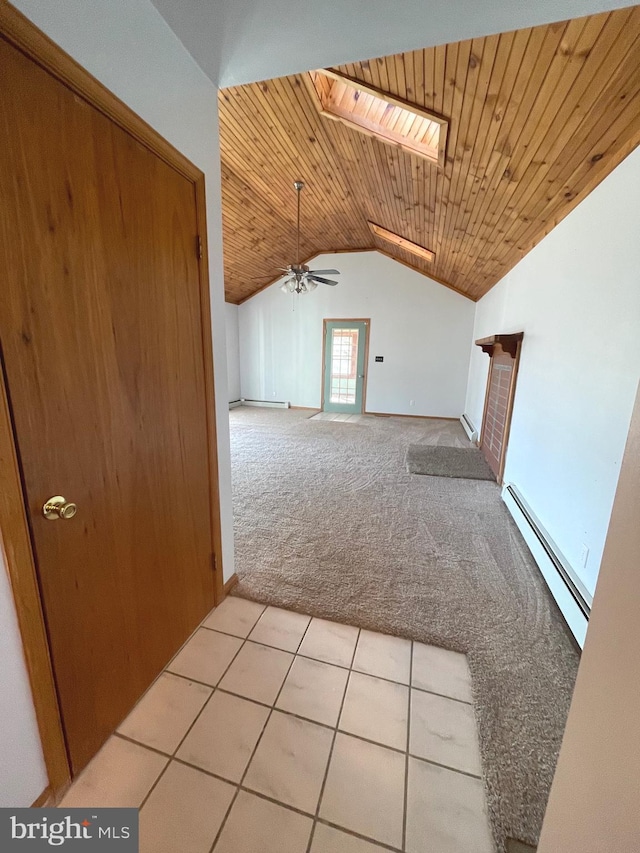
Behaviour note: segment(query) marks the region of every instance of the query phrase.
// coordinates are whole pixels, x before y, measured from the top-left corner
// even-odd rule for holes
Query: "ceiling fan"
[[[305,185],[302,180],[296,180],[293,185],[297,193],[297,242],[296,263],[281,269],[288,278],[281,284],[280,289],[285,293],[303,293],[310,292],[316,288],[318,283],[334,286],[339,282],[322,277],[326,275],[340,275],[339,271],[335,269],[317,270],[312,270],[306,265],[300,263],[300,212],[301,192]]]

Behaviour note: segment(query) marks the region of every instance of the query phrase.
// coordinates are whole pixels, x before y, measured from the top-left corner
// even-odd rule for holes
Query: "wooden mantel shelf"
[[[496,345],[499,344],[504,352],[509,354],[512,358],[516,357],[518,346],[524,336],[523,332],[509,334],[499,334],[476,340],[475,344],[481,347],[484,352],[492,356]]]

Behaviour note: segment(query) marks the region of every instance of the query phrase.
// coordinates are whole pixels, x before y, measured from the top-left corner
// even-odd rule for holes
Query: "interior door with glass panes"
[[[363,412],[368,320],[331,320],[325,322],[324,351],[324,382],[323,411],[349,414],[355,414]]]

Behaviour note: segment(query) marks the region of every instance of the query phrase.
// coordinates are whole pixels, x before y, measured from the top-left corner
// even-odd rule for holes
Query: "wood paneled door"
[[[214,604],[214,534],[218,487],[212,472],[210,361],[207,357],[207,316],[197,238],[201,217],[196,184],[101,110],[5,40],[0,37],[0,262],[3,278],[0,294],[0,333],[3,367],[62,722],[72,771],[81,770]],[[53,496],[63,496],[71,506],[56,505],[47,519],[42,506]]]
[[[508,335],[498,335],[476,341],[476,345],[481,346],[484,351],[491,356],[480,441],[481,449],[498,482],[501,483],[504,470],[518,369],[521,345],[523,333]]]

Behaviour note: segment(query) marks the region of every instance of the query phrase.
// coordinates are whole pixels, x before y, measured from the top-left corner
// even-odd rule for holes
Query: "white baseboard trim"
[[[250,400],[244,398],[240,401],[242,406],[257,407],[280,408],[290,408],[290,402],[272,401]]]
[[[592,597],[583,585],[524,499],[513,484],[505,484],[502,493],[502,498],[529,548],[540,571],[566,622],[580,647],[583,647],[587,629]]]
[[[460,422],[463,428],[469,439],[473,443],[477,443],[478,433],[467,414],[463,413],[460,417]]]
[[[242,400],[237,400],[235,401],[230,401],[229,404],[229,408],[230,410],[242,406]]]

